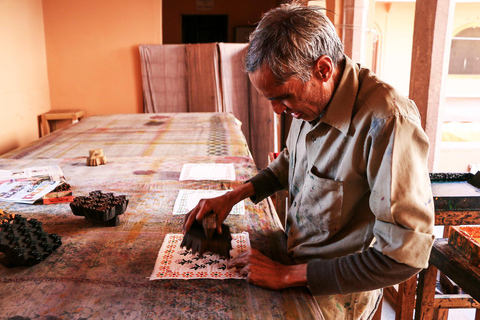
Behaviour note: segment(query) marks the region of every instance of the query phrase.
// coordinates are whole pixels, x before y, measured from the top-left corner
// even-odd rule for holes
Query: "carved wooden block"
[[[89,150],[89,156],[86,161],[87,166],[95,166],[102,165],[107,163],[107,161],[106,157],[103,152],[103,149],[92,149],[94,150]]]

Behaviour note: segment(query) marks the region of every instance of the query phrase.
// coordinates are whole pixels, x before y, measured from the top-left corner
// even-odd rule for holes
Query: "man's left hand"
[[[264,255],[255,249],[250,250],[240,254],[235,258],[231,260],[227,263],[227,267],[240,269],[240,274],[246,277],[247,282],[267,289],[278,290],[295,286],[307,286],[306,271],[307,264],[287,266],[274,261]]]

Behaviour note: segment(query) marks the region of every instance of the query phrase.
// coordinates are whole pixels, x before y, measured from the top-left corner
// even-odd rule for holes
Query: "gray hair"
[[[319,57],[326,55],[330,57],[335,65],[344,60],[343,45],[338,36],[333,25],[323,12],[324,8],[312,6],[308,7],[289,4],[284,4],[265,13],[255,30],[250,36],[250,41],[245,60],[245,68],[248,73],[254,72],[264,64],[270,68],[278,81],[283,83],[293,76],[304,82],[308,81],[312,73],[312,68]]]

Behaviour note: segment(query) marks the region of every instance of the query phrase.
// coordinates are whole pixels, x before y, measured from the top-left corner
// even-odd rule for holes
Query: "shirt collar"
[[[359,85],[358,77],[359,71],[359,66],[346,56],[345,57],[345,68],[338,86],[333,96],[326,109],[325,114],[321,117],[320,121],[326,123],[342,132],[342,133],[347,136],[351,120],[353,108],[356,98]]]

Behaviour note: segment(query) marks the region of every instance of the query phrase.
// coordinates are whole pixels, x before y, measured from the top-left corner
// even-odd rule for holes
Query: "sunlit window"
[[[455,35],[452,39],[449,68],[449,74],[480,74],[480,27],[474,27],[465,29]]]

